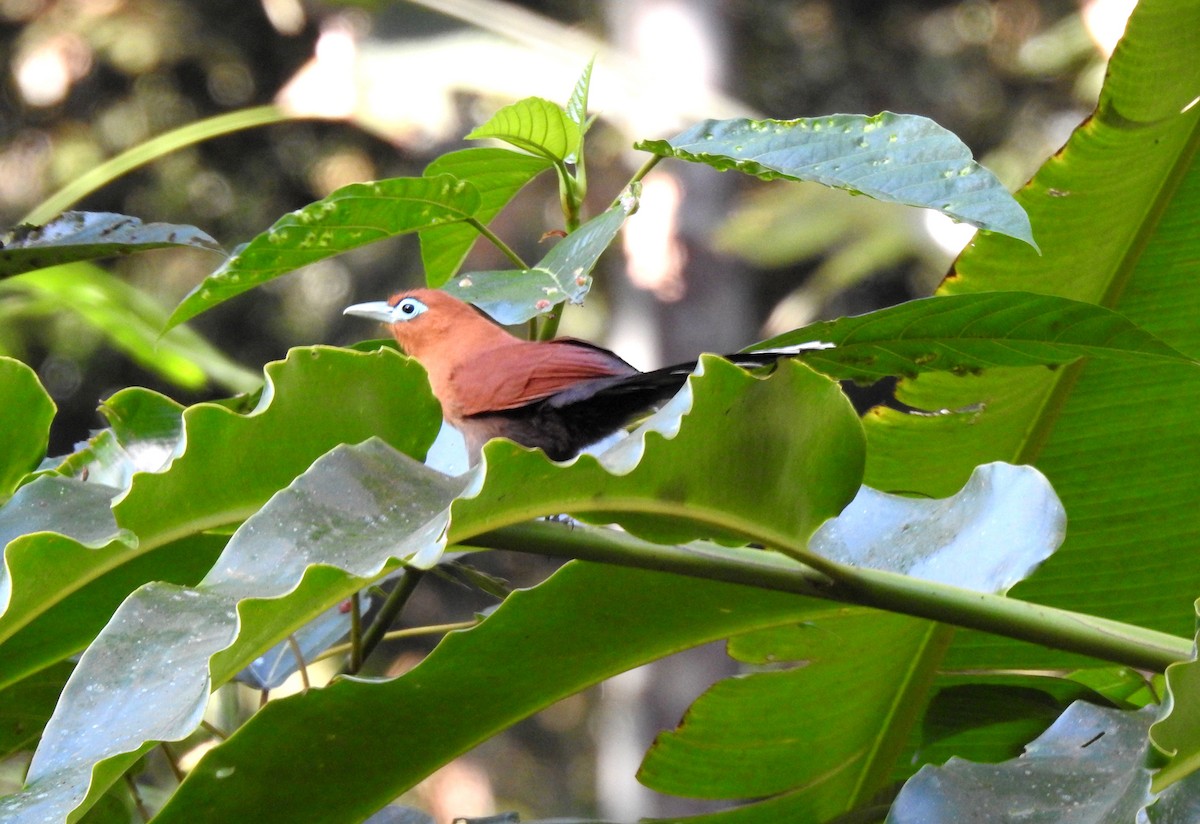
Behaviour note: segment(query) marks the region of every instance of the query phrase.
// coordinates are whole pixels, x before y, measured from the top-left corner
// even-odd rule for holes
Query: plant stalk
[[[184,125],[133,147],[79,176],[38,205],[21,219],[21,223],[37,225],[44,224],[88,195],[130,171],[184,147],[212,138],[242,130],[302,118],[287,113],[272,104],[222,114]]]
[[[540,521],[498,529],[472,538],[472,545],[660,571],[792,593],[882,609],[1022,640],[1161,673],[1168,665],[1192,657],[1192,640],[1111,620],[882,571],[833,564],[822,573],[776,552],[698,544],[679,546],[652,544],[625,533],[599,528]]]

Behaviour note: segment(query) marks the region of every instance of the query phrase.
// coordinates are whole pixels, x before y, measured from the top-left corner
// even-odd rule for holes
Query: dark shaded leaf
[[[1140,810],[1150,801],[1150,773],[1141,763],[1146,747],[1146,733],[1154,717],[1153,710],[1126,712],[1076,702],[1017,759],[998,764],[977,764],[953,758],[942,767],[925,767],[906,783],[893,805],[887,820],[890,824],[938,824],[942,822],[962,822],[965,810],[977,821],[1003,821],[1019,810],[1025,820],[1087,822],[1135,821]]]
[[[802,351],[798,356],[813,368],[840,379],[874,381],[886,376],[911,376],[930,371],[949,371],[961,374],[1001,366],[1060,365],[1085,357],[1146,361],[1172,361],[1195,364],[1193,360],[1115,312],[1093,304],[1024,292],[986,292],[977,294],[949,295],[911,301],[864,315],[817,323],[755,345],[752,349],[784,348],[808,341],[830,342],[834,347]]]
[[[219,244],[207,234],[193,226],[162,223],[143,223],[140,219],[120,214],[69,211],[41,226],[19,226],[0,237],[0,278],[70,262],[88,260],[171,246],[188,246],[225,254]]]

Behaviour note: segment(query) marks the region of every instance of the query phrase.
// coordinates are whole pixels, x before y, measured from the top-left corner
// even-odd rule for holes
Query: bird
[[[478,463],[484,443],[501,436],[528,448],[540,448],[551,460],[566,461],[673,397],[696,368],[696,360],[643,373],[611,351],[579,339],[563,337],[545,341],[530,341],[517,337],[476,308],[441,290],[422,288],[400,292],[388,300],[355,304],[344,309],[344,314],[386,323],[401,349],[425,368],[433,395],[439,401],[445,420],[463,435],[471,464]],[[772,365],[792,350],[774,350],[724,356],[739,366],[750,368]]]

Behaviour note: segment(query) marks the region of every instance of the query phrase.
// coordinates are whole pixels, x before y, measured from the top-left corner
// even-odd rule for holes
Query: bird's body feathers
[[[634,418],[666,401],[680,389],[697,364],[693,362],[642,373],[607,349],[566,337],[541,343],[517,338],[465,303],[437,290],[418,289],[396,295],[388,301],[351,306],[345,313],[387,322],[400,347],[423,365],[447,421],[464,435],[472,462],[477,461],[484,442],[502,436],[528,447],[541,448],[554,460],[568,460],[585,447],[626,426]],[[753,353],[730,357],[737,364],[749,367],[773,363],[780,353]]]

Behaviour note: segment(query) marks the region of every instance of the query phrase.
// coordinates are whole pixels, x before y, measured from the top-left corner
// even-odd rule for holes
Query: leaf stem
[[[409,567],[402,572],[396,585],[388,595],[374,621],[362,636],[362,662],[366,660],[383,638],[388,629],[398,616],[415,590],[424,574],[422,570]]]
[[[226,113],[187,124],[146,141],[104,162],[74,179],[31,210],[20,222],[37,225],[47,222],[88,195],[130,171],[186,146],[237,131],[301,118],[287,113],[272,104]]]
[[[490,242],[498,249],[517,267],[523,270],[529,268],[527,264],[522,260],[518,254],[484,224],[475,218],[469,217],[464,221],[474,228],[486,239]]]
[[[363,659],[362,644],[362,626],[361,595],[357,591],[350,598],[350,613],[351,623],[349,635],[349,649],[350,653],[348,667],[350,673],[357,673],[361,668]]]
[[[775,552],[701,544],[670,546],[650,543],[627,534],[599,528],[543,522],[536,522],[503,528],[471,538],[473,545],[654,570],[764,588],[883,609],[1018,639],[1145,669],[1161,671],[1169,664],[1191,657],[1192,640],[1107,619],[922,580],[898,574],[831,563],[821,572]]]
[[[631,184],[639,182],[664,158],[660,155],[652,155],[638,170],[629,182]]]

